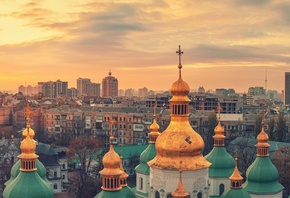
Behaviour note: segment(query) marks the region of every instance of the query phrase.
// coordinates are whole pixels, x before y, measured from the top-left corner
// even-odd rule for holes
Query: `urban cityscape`
[[[3,0],[0,4],[0,164],[0,198],[197,198],[290,198],[290,64],[289,43],[290,2],[286,0],[242,0],[208,1],[186,0],[182,1],[162,0],[158,1],[116,0],[101,1],[89,0],[78,1],[32,0]]]

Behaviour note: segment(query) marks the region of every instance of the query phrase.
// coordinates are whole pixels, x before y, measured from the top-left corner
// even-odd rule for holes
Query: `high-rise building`
[[[55,96],[58,97],[60,95],[67,95],[68,83],[69,82],[65,82],[63,81],[57,80],[55,83],[55,89],[56,93]]]
[[[285,104],[290,104],[290,72],[285,72],[285,88],[284,92],[285,100],[284,99]]]
[[[89,89],[91,83],[91,79],[85,78],[78,78],[77,80],[77,84],[78,96],[87,95],[88,95],[89,91],[90,87]]]
[[[118,82],[117,78],[113,77],[111,71],[110,71],[108,76],[104,78],[103,77],[102,84],[102,97],[111,97],[113,98],[118,97]]]
[[[77,84],[78,96],[100,96],[100,83],[97,83],[91,82],[91,79],[85,78],[78,78],[77,80]]]

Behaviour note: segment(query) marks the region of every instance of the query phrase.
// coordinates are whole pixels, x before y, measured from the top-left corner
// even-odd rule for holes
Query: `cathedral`
[[[150,127],[149,140],[149,144],[140,156],[140,163],[135,167],[136,175],[136,188],[130,188],[127,183],[128,176],[124,171],[122,164],[122,156],[119,156],[114,149],[113,142],[114,138],[112,131],[115,121],[111,116],[110,121],[110,147],[108,152],[104,155],[102,163],[104,167],[100,172],[102,179],[102,191],[97,194],[94,198],[199,198],[282,198],[282,195],[284,187],[278,182],[279,176],[277,169],[272,163],[269,157],[269,149],[268,136],[265,132],[263,126],[257,138],[258,143],[256,145],[257,151],[256,158],[252,165],[248,168],[246,175],[246,180],[243,184],[243,177],[240,175],[237,164],[238,158],[234,159],[226,150],[224,144],[224,129],[221,124],[220,119],[220,107],[218,110],[218,123],[214,130],[214,146],[211,152],[207,156],[202,155],[205,144],[202,138],[197,132],[193,130],[189,122],[189,100],[188,96],[190,89],[189,85],[182,79],[182,71],[181,56],[183,53],[179,47],[177,53],[179,57],[178,72],[178,77],[177,81],[173,83],[170,90],[172,95],[170,101],[170,122],[167,128],[162,132],[159,131],[159,126],[156,119],[156,106],[155,108],[153,122]],[[6,183],[6,187],[3,193],[4,198],[33,197],[43,197],[48,198],[53,197],[53,192],[48,181],[43,171],[43,165],[37,160],[38,156],[35,153],[36,144],[34,139],[34,131],[30,128],[28,115],[27,128],[23,132],[23,139],[20,147],[22,152],[17,163],[13,167],[11,171],[11,179]]]

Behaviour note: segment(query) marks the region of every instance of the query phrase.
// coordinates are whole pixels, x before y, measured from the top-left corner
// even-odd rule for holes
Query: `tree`
[[[246,172],[249,166],[252,164],[256,157],[256,147],[255,149],[256,140],[252,138],[240,137],[239,137],[234,140],[234,143],[232,142],[228,145],[227,150],[233,157],[238,157],[238,164],[239,170],[242,174],[244,177],[246,174]]]
[[[214,130],[217,125],[217,117],[215,112],[211,112],[208,116],[208,131],[206,137],[207,135],[207,141],[205,145],[204,153],[205,155],[209,153],[212,150],[214,142],[213,135],[214,137]]]
[[[256,117],[255,124],[255,131],[254,129],[255,135],[255,139],[261,131],[262,127],[262,115],[258,114]]]
[[[290,182],[290,148],[288,147],[282,147],[280,148],[274,152],[272,159],[273,164],[275,165],[279,173],[279,181],[285,188],[284,192],[285,192],[287,196],[290,194],[290,186],[289,188]]]
[[[275,141],[274,133],[275,127],[275,121],[274,117],[271,117],[269,123],[269,130],[268,133],[270,142],[271,141]]]
[[[285,116],[281,113],[280,113],[278,117],[277,125],[276,140],[280,142],[282,142],[286,140],[287,138],[287,134],[288,132],[286,122]]]
[[[77,170],[72,173],[71,184],[68,190],[71,197],[81,198],[92,197],[98,193],[97,184],[97,173],[99,170],[103,153],[100,151],[104,144],[99,138],[88,137],[80,136],[70,142],[67,153],[68,158],[70,163],[75,162],[78,166]]]

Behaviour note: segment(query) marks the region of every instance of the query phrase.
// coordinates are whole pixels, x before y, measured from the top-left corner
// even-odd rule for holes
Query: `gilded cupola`
[[[159,135],[156,141],[156,148],[157,154],[155,158],[147,163],[151,168],[164,169],[179,169],[179,162],[182,161],[183,163],[183,170],[193,170],[205,168],[210,166],[210,163],[204,159],[202,153],[204,146],[204,142],[201,136],[196,132],[192,128],[190,124],[188,119],[189,113],[189,105],[190,99],[188,98],[188,94],[190,89],[187,83],[182,80],[181,69],[182,69],[181,58],[182,52],[179,45],[177,53],[179,56],[179,63],[178,67],[179,71],[179,77],[177,81],[172,84],[171,89],[172,97],[170,100],[170,113],[171,119],[169,125],[166,130]]]
[[[214,130],[215,135],[213,136],[214,140],[214,146],[224,146],[224,140],[225,138],[224,133],[224,129],[221,125],[220,118],[220,110],[221,112],[220,102],[218,105],[218,123]]]
[[[119,190],[122,188],[120,184],[120,175],[124,172],[120,170],[120,165],[121,161],[119,155],[115,152],[113,144],[114,137],[113,134],[113,126],[115,125],[115,121],[111,115],[111,117],[109,122],[110,128],[110,148],[108,152],[104,155],[103,159],[103,163],[104,169],[99,172],[102,176],[102,189],[108,191],[114,191]]]
[[[257,152],[257,156],[269,156],[269,150],[270,144],[268,142],[269,138],[267,134],[264,130],[264,114],[262,115],[261,132],[258,134],[257,139],[258,143],[256,144]]]
[[[159,132],[159,128],[160,128],[156,121],[156,107],[157,109],[156,103],[157,103],[156,101],[154,108],[153,122],[150,126],[149,141],[149,143],[155,143],[157,138],[160,134]]]

